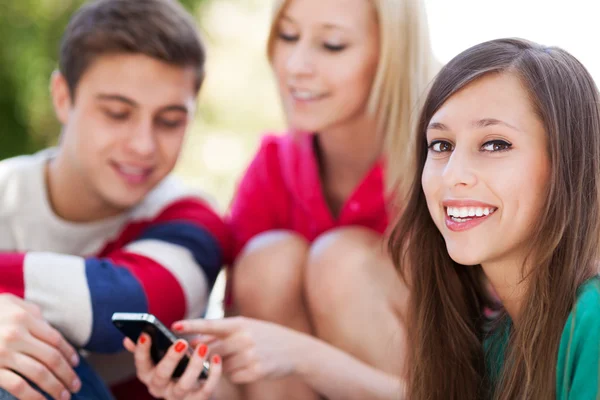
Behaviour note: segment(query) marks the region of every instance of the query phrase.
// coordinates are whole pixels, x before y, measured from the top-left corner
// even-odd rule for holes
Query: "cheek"
[[[421,179],[421,183],[428,207],[435,220],[435,213],[438,208],[441,201],[442,201],[441,195],[441,177],[438,172],[431,163],[427,162],[424,167],[423,173]]]
[[[428,202],[433,201],[436,194],[439,190],[441,183],[441,174],[437,167],[431,162],[427,161],[424,166],[423,171],[421,178],[421,182],[423,189],[425,195]]]
[[[289,51],[284,47],[276,45],[274,48],[273,55],[271,62],[272,69],[277,81],[280,82],[284,82],[286,79],[287,62],[288,56]]]
[[[337,86],[347,92],[348,96],[351,97],[366,100],[369,96],[374,78],[374,72],[367,66],[362,65],[352,70],[345,68],[342,66],[328,70],[332,73],[331,79],[336,82]],[[340,72],[346,69],[345,74]]]
[[[494,191],[502,201],[506,212],[506,217],[510,219],[516,231],[529,232],[538,219],[547,196],[549,169],[547,157],[532,157],[529,162],[517,163],[512,167],[499,168],[495,171],[495,175],[489,181]]]
[[[172,132],[164,135],[159,135],[157,144],[160,150],[161,157],[165,163],[169,166],[171,166],[175,164],[178,158],[183,145],[184,139],[184,134],[185,130],[176,132]]]

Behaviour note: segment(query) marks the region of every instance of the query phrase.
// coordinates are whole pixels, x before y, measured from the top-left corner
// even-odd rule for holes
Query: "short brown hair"
[[[194,21],[190,14],[175,0],[94,0],[80,8],[70,21],[63,36],[60,51],[59,69],[67,81],[71,95],[74,99],[77,86],[84,73],[98,57],[108,54],[128,53],[132,54],[139,53],[178,66],[196,68],[196,91],[200,88],[204,75],[204,67],[206,56],[205,50]]]

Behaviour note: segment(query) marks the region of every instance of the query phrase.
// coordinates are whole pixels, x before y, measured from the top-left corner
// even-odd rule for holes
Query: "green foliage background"
[[[56,65],[60,39],[70,16],[85,1],[81,0],[1,0],[0,5],[0,37],[2,41],[0,48],[0,159],[23,153],[29,153],[54,142],[59,132],[59,128],[52,112],[49,96],[49,78]],[[198,8],[205,0],[180,0],[191,12],[197,12]]]

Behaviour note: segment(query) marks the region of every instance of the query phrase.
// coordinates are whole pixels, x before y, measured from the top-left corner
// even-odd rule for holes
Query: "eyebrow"
[[[134,107],[138,107],[138,104],[132,100],[123,96],[114,94],[100,94],[96,96],[97,99],[105,101],[116,101],[120,102],[125,103]]]
[[[121,95],[113,94],[97,94],[97,99],[104,101],[116,101],[124,103],[136,108],[140,105],[134,101],[128,98]],[[173,104],[161,108],[159,112],[177,111],[182,112],[188,114],[188,109],[184,105],[178,104]]]
[[[492,126],[498,126],[498,125],[507,127],[510,129],[521,132],[520,130],[514,126],[506,122],[493,118],[485,118],[480,120],[474,121],[471,125],[475,128],[482,128]],[[427,130],[435,130],[448,131],[450,130],[447,126],[442,123],[437,122],[433,122],[428,125]]]
[[[344,25],[332,23],[323,23],[325,24],[321,24],[321,28],[328,30],[331,30],[336,29],[344,31],[344,30],[348,30],[348,27]],[[296,23],[296,22],[293,18],[288,15],[283,15],[280,20],[285,20],[292,23]]]

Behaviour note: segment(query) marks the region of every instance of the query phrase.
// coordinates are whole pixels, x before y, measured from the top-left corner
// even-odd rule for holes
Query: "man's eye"
[[[128,112],[114,112],[109,110],[105,110],[104,113],[111,119],[120,121],[124,120],[128,118],[129,114]]]
[[[180,127],[184,122],[180,120],[170,120],[160,119],[159,121],[158,119],[158,124],[163,127],[169,129],[174,129]]]

